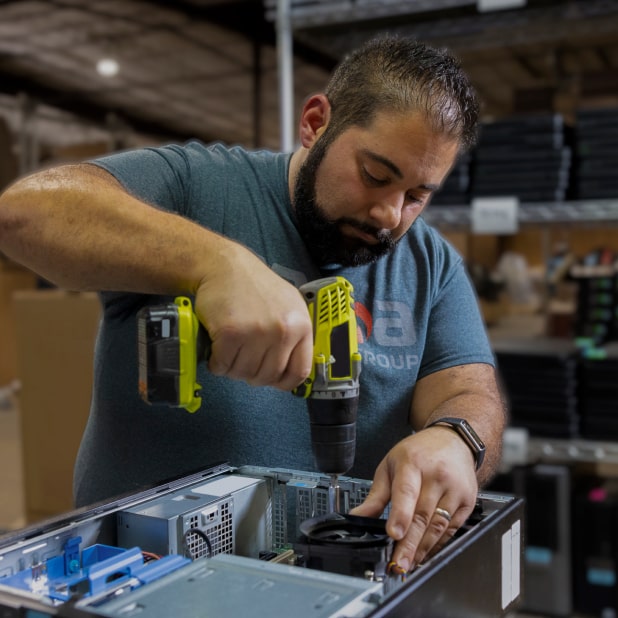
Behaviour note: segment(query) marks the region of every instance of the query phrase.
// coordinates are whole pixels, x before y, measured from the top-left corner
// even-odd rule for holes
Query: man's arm
[[[415,387],[411,413],[411,425],[417,431],[426,427],[432,422],[444,417],[458,417],[466,419],[473,427],[486,446],[485,458],[477,474],[479,485],[484,485],[493,477],[500,463],[503,431],[506,421],[506,410],[503,397],[498,384],[495,368],[488,364],[469,364],[457,366],[433,373],[420,380]],[[453,430],[442,426],[434,426],[431,430],[437,429],[446,430],[448,436],[457,437],[460,443],[465,444]]]
[[[254,385],[268,385],[287,390],[294,388],[309,374],[312,354],[312,329],[305,303],[296,289],[274,273],[253,253],[242,246],[180,216],[148,205],[129,195],[110,174],[93,165],[83,164],[48,169],[17,181],[0,196],[0,252],[61,287],[74,290],[107,290],[162,294],[196,294],[196,313],[208,330],[213,341],[210,369],[214,373],[244,380]]]
[[[222,253],[225,245],[214,233],[202,229],[176,215],[156,209],[130,196],[112,176],[97,166],[86,164],[53,168],[27,177],[8,188],[0,199],[0,251],[63,288],[78,290],[108,290],[153,293],[195,293],[212,260],[204,260],[205,254]]]
[[[411,422],[417,432],[394,446],[379,465],[375,475],[371,492],[361,507],[354,510],[357,515],[379,516],[390,501],[391,507],[387,527],[389,534],[398,541],[393,557],[403,570],[407,570],[444,545],[464,523],[474,508],[479,484],[487,482],[495,472],[500,460],[502,434],[506,419],[505,408],[493,366],[485,364],[469,364],[446,369],[430,374],[417,382],[412,403]],[[438,425],[425,429],[427,425],[442,417],[457,417],[466,419],[485,443],[487,450],[484,462],[477,474],[472,452],[463,439],[452,429]],[[435,513],[438,507],[447,511],[451,517],[450,521]]]

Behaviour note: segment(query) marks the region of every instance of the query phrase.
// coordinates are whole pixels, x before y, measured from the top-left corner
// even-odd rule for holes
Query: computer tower
[[[574,514],[576,524],[573,531],[575,556],[574,565],[575,599],[575,610],[582,613],[600,616],[612,611],[616,612],[618,605],[618,489],[599,479],[594,483],[577,491],[575,498]],[[606,615],[616,616],[615,612]]]
[[[539,465],[517,467],[513,474],[513,489],[516,494],[525,497],[526,505],[525,527],[527,540],[524,555],[524,573],[526,584],[523,597],[522,608],[528,611],[556,616],[570,616],[573,610],[571,528],[571,472],[569,466],[561,465],[537,464]]]
[[[519,603],[523,582],[521,567],[524,543],[522,531],[523,501],[511,495],[479,492],[475,510],[446,546],[406,575],[388,569],[393,543],[385,533],[385,518],[366,518],[328,511],[329,477],[309,472],[246,466],[237,469],[224,464],[139,492],[73,512],[0,537],[0,617],[61,618],[174,618],[258,616],[308,618],[495,618],[508,615]],[[341,476],[342,503],[353,508],[369,493],[371,481]]]

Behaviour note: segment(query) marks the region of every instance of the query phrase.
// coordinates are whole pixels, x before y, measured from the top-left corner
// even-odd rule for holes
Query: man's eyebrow
[[[401,171],[391,160],[384,157],[374,152],[367,149],[363,149],[362,154],[371,159],[385,166],[394,174],[399,178],[402,179],[403,175]]]
[[[385,166],[396,176],[400,179],[403,179],[403,174],[399,168],[390,160],[374,152],[367,149],[363,149],[362,152],[365,156]],[[418,187],[430,191],[436,191],[439,189],[439,185],[431,183],[429,184],[423,184]]]

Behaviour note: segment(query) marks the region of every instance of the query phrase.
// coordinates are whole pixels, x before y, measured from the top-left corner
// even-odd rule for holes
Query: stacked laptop
[[[436,193],[432,199],[432,205],[445,206],[467,206],[470,202],[470,171],[472,155],[468,152],[459,158],[450,173],[445,180],[440,190]]]
[[[618,108],[593,109],[579,110],[576,115],[575,136],[575,146],[574,183],[576,198],[581,199],[618,199]]]
[[[610,441],[618,441],[618,342],[610,342],[585,354],[581,361],[579,406],[581,417],[581,434],[583,438],[595,440]]]
[[[498,121],[481,123],[479,142],[474,151],[472,168],[471,191],[475,197],[500,196],[517,196],[522,203],[562,201],[569,198],[572,149],[570,145],[572,132],[565,123],[562,114],[544,113],[509,117]]]
[[[510,426],[527,428],[531,436],[562,438],[578,437],[579,427],[579,418],[577,393],[578,383],[577,377],[578,369],[579,351],[574,343],[565,339],[551,338],[494,341],[493,347],[500,376],[510,408]]]

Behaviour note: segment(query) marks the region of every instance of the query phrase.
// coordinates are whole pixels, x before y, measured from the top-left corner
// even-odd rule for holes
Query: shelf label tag
[[[476,198],[472,200],[471,209],[471,216],[472,232],[478,234],[515,234],[518,230],[518,222],[519,200],[516,196],[502,196],[500,197],[488,197]]]

